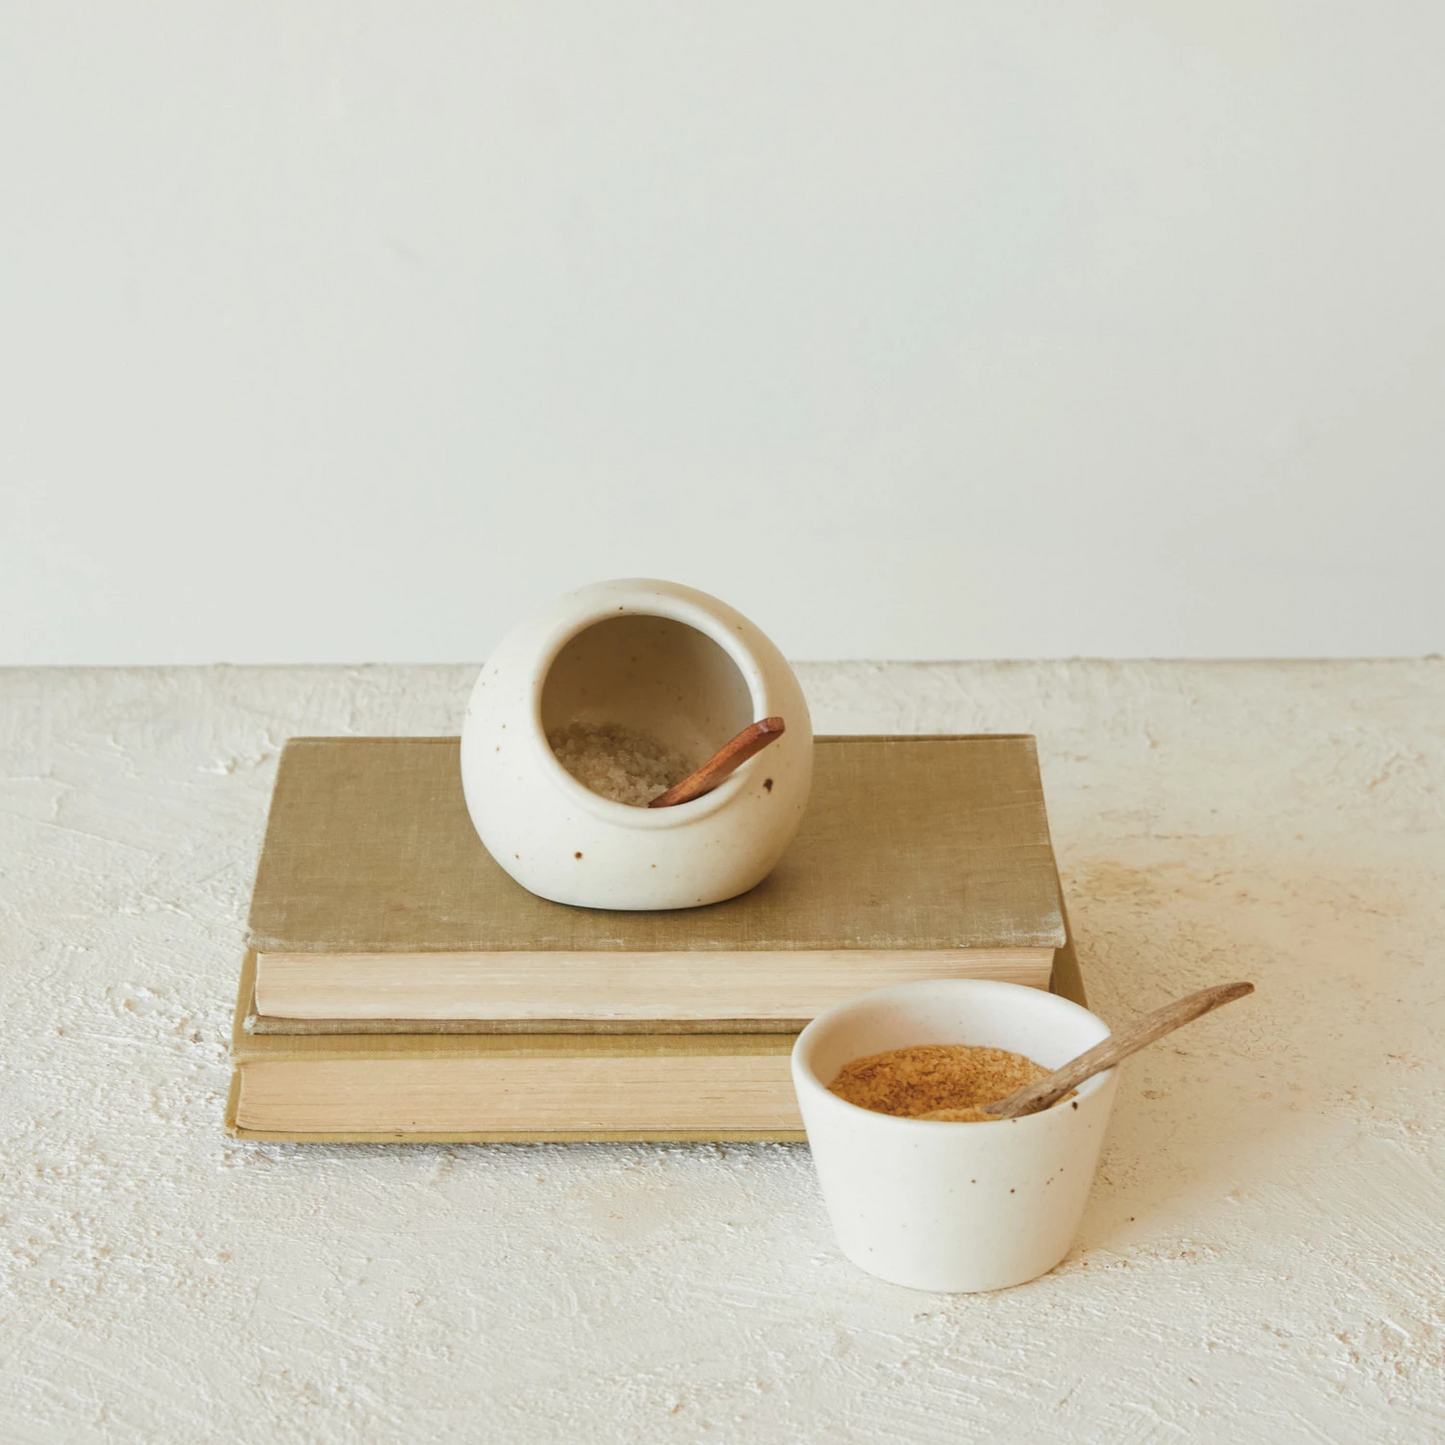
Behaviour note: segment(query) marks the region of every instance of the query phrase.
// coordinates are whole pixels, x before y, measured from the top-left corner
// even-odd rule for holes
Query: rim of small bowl
[[[800,1033],[789,1056],[795,1088],[805,1088],[823,1107],[865,1117],[881,1128],[929,1129],[996,1122],[1030,1126],[1062,1116],[1057,1105],[1018,1118],[993,1121],[969,1120],[932,1120],[887,1114],[851,1103],[832,1093],[804,1057],[804,1052],[835,1016],[864,1003],[927,989],[1006,991],[1028,999],[1027,1007],[1040,1002],[1046,1008],[1056,1007],[1092,1020],[1104,1028],[1106,1037],[1112,1031],[1102,1018],[1077,1003],[1046,991],[997,980],[969,979],[925,979],[890,985],[842,1001],[815,1017]],[[1117,1066],[1090,1077],[1074,1091],[1078,1099],[1088,1098],[1100,1090],[1115,1073]]]

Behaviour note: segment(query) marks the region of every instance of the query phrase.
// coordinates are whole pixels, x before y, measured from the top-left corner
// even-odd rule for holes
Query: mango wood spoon
[[[1253,993],[1254,985],[1246,981],[1205,989],[1172,1002],[1115,1031],[1108,1038],[1043,1079],[983,1108],[983,1112],[1001,1119],[1017,1118],[1046,1109],[1087,1079],[1116,1065],[1123,1059],[1178,1028],[1227,1003]]]
[[[746,727],[730,740],[699,768],[650,802],[649,808],[670,807],[690,801],[714,789],[737,768],[773,741],[785,731],[784,719],[775,716],[760,720]]]

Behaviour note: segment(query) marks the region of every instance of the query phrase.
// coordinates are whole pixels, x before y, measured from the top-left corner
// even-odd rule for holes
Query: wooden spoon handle
[[[1004,1119],[1020,1117],[1046,1109],[1087,1079],[1116,1065],[1123,1059],[1178,1028],[1227,1003],[1254,992],[1253,983],[1239,982],[1205,989],[1172,1002],[1132,1022],[1043,1079],[985,1107],[985,1112]]]
[[[670,807],[690,801],[714,789],[737,768],[773,741],[785,731],[784,719],[774,716],[753,723],[738,733],[699,768],[650,802],[649,808]]]

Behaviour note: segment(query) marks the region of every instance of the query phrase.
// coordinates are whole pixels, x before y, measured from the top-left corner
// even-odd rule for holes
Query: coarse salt
[[[694,770],[686,758],[652,734],[618,724],[574,722],[547,735],[550,747],[566,771],[588,789],[608,799],[631,806],[643,807]]]

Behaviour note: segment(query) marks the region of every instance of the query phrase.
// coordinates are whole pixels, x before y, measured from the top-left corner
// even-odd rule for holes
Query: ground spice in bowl
[[[829,1086],[830,1092],[858,1107],[895,1116],[954,1122],[994,1121],[996,1117],[985,1113],[983,1108],[1048,1075],[1050,1071],[1023,1055],[998,1048],[961,1045],[917,1045],[859,1058],[847,1064]]]

